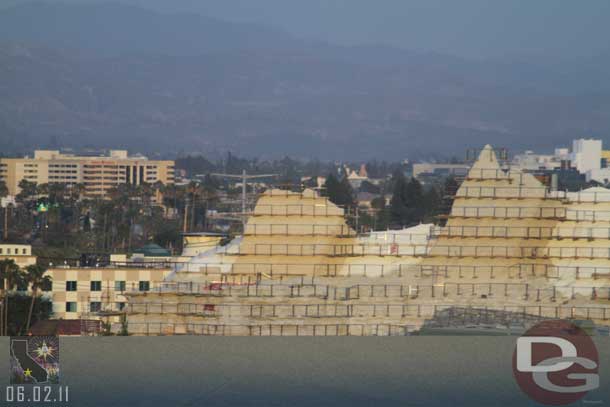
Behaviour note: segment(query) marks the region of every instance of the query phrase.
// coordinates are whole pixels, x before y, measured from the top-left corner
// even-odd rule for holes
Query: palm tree
[[[15,286],[19,284],[22,278],[22,272],[16,263],[11,259],[5,259],[0,261],[0,278],[3,282],[2,291],[1,289],[3,306],[1,318],[0,317],[1,322],[0,327],[2,335],[8,335],[8,316],[9,300],[8,302],[9,293]]]
[[[38,184],[36,188],[36,195],[40,196],[39,197],[39,198],[43,196],[45,197],[49,197],[49,195],[51,188],[50,184],[46,183],[41,183],[43,184]]]
[[[195,217],[196,209],[197,205],[205,205],[205,208],[207,208],[207,202],[209,198],[210,193],[209,189],[205,186],[198,182],[190,182],[187,187],[187,192],[190,196],[190,215],[188,215],[188,228],[191,229],[197,226],[197,223]]]
[[[8,218],[9,204],[7,203],[3,210],[4,219],[3,230],[3,239],[7,241],[8,235]],[[6,181],[0,180],[0,198],[6,197],[9,193],[8,188],[5,182]]]
[[[31,299],[27,320],[25,327],[25,333],[29,332],[35,302],[39,289],[43,289],[48,288],[51,284],[51,278],[45,274],[47,270],[43,267],[39,265],[30,265],[26,267],[26,274],[25,278],[27,282],[31,285],[32,294]]]
[[[69,199],[71,203],[74,203],[80,201],[85,197],[86,189],[85,185],[82,183],[77,183],[79,184],[72,185],[68,188],[69,194]]]
[[[4,197],[8,195],[9,194],[9,190],[4,180],[0,181],[0,197]]]
[[[22,190],[16,195],[18,202],[24,202],[33,199],[38,193],[38,185],[34,182],[33,182],[24,179],[20,181],[18,186]]]

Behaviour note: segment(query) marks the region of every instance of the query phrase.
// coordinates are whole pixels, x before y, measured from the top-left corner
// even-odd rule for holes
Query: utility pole
[[[9,230],[8,223],[9,219],[8,214],[10,207],[10,205],[12,205],[14,201],[9,200],[8,196],[3,198],[0,198],[0,205],[3,209],[3,240],[6,241],[8,240]]]
[[[8,240],[8,206],[7,204],[4,208],[4,219],[3,236],[3,240],[6,241]]]
[[[241,208],[243,231],[245,232],[246,217],[247,195],[247,181],[253,179],[274,177],[279,174],[266,174],[252,175],[248,175],[244,168],[241,175],[232,174],[216,173],[212,173],[211,176],[216,176],[228,178],[241,179],[242,181],[242,189]]]
[[[189,202],[190,200],[188,196],[185,199],[184,213],[183,220],[183,231],[185,234],[188,230],[188,210]]]

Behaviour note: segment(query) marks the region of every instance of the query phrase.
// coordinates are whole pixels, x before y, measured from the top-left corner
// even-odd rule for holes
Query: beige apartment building
[[[112,188],[123,183],[137,185],[146,183],[151,184],[158,182],[165,184],[174,184],[174,161],[168,160],[150,160],[142,156],[129,156],[126,150],[110,150],[109,155],[83,156],[62,153],[56,150],[35,150],[34,157],[14,158],[0,158],[0,179],[6,183],[10,195],[15,195],[20,192],[19,183],[24,179],[38,184],[53,183],[60,183],[69,185],[84,184],[88,196],[103,196]]]
[[[125,266],[113,266],[100,268],[72,267],[57,267],[49,269],[47,273],[52,279],[51,297],[53,305],[53,319],[98,319],[101,313],[119,313],[126,306],[127,298],[123,295],[127,292],[137,292],[144,293],[156,288],[173,270],[167,267]]]
[[[36,264],[36,256],[32,255],[31,249],[31,245],[13,244],[0,244],[0,260],[8,259],[12,259],[18,266],[24,268],[30,265]]]
[[[50,267],[46,273],[52,280],[51,290],[41,293],[52,302],[52,314],[51,319],[59,319],[72,320],[76,319],[97,320],[103,315],[109,315],[112,322],[118,322],[118,316],[128,303],[125,293],[132,292],[145,293],[158,288],[163,280],[174,270],[168,265],[172,258],[157,259],[144,255],[144,257],[137,257],[138,263],[133,265],[130,260],[126,259],[121,262],[104,267],[81,267],[59,266]],[[11,259],[22,269],[30,265],[36,264],[37,257],[32,254],[31,245],[11,244],[0,244],[0,260]],[[4,287],[1,280],[0,287]]]

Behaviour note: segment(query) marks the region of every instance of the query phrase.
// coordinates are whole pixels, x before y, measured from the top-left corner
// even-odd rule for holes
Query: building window
[[[124,302],[117,302],[116,305],[117,310],[122,311],[125,307],[126,303]]]
[[[115,281],[115,291],[119,291],[122,292],[126,291],[126,282],[124,281]]]
[[[90,284],[90,290],[93,291],[100,291],[102,290],[102,286],[101,281],[91,281]]]
[[[26,254],[26,250],[24,247],[22,250],[22,254],[25,255]]]
[[[75,302],[66,302],[66,312],[77,312],[77,303]]]
[[[9,248],[7,248],[7,254],[11,255],[9,254],[11,254],[11,249]]]
[[[67,281],[66,284],[66,291],[77,291],[77,281]]]
[[[3,250],[4,249],[0,248],[0,254],[3,254]]]
[[[90,312],[100,312],[101,310],[101,302],[94,301],[96,302],[90,302]]]
[[[139,281],[139,291],[143,292],[144,291],[149,291],[150,289],[150,282],[148,281]]]

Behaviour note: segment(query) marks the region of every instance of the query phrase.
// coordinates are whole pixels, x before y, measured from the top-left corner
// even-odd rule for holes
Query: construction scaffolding
[[[597,188],[579,192],[551,191],[530,174],[501,167],[491,147],[486,146],[453,196],[453,206],[444,228],[423,224],[408,230],[376,232],[361,236],[345,223],[344,210],[308,189],[300,192],[272,190],[263,193],[248,218],[243,235],[228,244],[200,252],[184,264],[175,264],[173,273],[163,282],[152,286],[150,291],[128,293],[129,301],[125,309],[130,332],[143,335],[195,334],[208,335],[404,335],[414,333],[431,319],[482,324],[520,324],[555,318],[584,319],[607,326],[610,316],[610,191]]]

